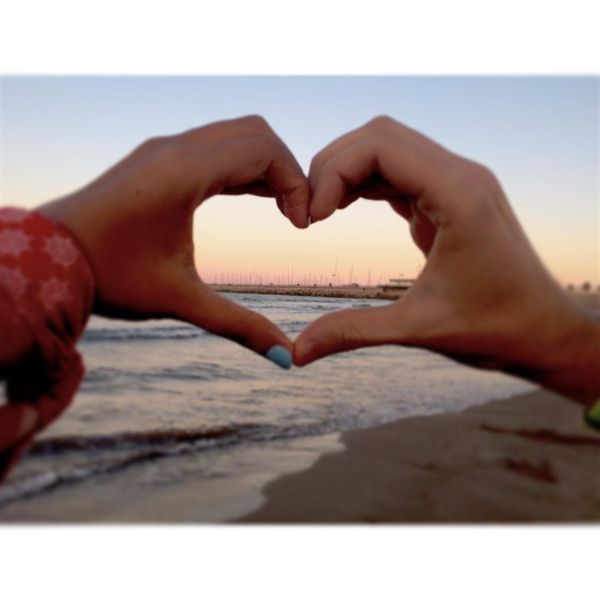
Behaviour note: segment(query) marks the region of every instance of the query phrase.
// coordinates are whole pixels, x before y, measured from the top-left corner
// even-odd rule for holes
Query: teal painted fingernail
[[[275,345],[270,348],[267,352],[265,356],[274,363],[282,368],[286,369],[290,369],[292,365],[292,356],[288,349],[280,345]]]

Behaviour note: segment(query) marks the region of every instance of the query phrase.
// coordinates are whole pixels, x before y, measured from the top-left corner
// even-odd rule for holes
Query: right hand
[[[470,365],[504,370],[527,378],[588,403],[600,392],[600,328],[564,293],[542,265],[523,232],[497,180],[487,168],[452,153],[422,135],[389,118],[379,117],[358,129],[338,138],[313,158],[309,176],[313,191],[310,213],[313,222],[328,218],[336,209],[345,207],[360,197],[387,200],[395,211],[408,221],[412,238],[427,258],[426,266],[411,289],[396,301],[384,307],[348,310],[327,314],[311,324],[295,341],[295,363],[301,366],[332,353],[381,344],[400,344],[430,349]]]

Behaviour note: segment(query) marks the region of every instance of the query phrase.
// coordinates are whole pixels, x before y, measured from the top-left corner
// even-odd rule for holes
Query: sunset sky
[[[387,114],[428,135],[454,151],[488,165],[496,173],[533,244],[553,274],[563,283],[600,282],[599,199],[600,78],[468,77],[319,77],[179,77],[1,78],[0,204],[31,207],[79,188],[150,136],[174,133],[217,120],[253,113],[262,114],[290,148],[307,172],[312,156],[335,138],[380,114]],[[244,196],[212,198],[197,211],[195,231],[197,262],[202,275],[209,281],[245,277],[287,281],[293,268],[295,281],[349,281],[378,283],[392,277],[416,275],[425,260],[411,243],[405,222],[385,204],[363,200],[304,231],[296,230],[281,216],[273,200]]]

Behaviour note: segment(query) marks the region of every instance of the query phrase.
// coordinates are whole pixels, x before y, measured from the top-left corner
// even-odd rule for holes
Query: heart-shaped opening
[[[228,284],[255,288],[294,287],[300,291],[311,288],[372,288],[386,284],[392,279],[414,279],[424,265],[424,257],[410,237],[406,223],[395,214],[386,202],[360,200],[337,212],[328,219],[303,230],[296,229],[280,213],[272,199],[244,195],[214,197],[203,203],[197,211],[194,225],[195,259],[200,274],[204,282],[223,286]]]

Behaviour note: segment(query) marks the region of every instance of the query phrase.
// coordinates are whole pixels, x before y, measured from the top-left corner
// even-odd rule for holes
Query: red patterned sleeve
[[[0,482],[38,433],[62,413],[70,404],[84,374],[83,362],[74,345],[84,328],[92,308],[94,293],[94,279],[88,263],[70,234],[61,226],[38,213],[16,208],[0,208],[0,379],[5,380],[5,400],[0,402]]]

